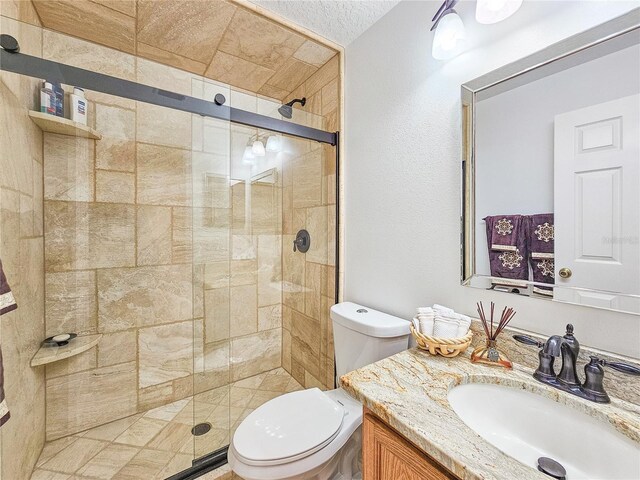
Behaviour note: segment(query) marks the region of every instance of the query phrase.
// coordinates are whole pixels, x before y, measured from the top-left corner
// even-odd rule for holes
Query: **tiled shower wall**
[[[91,123],[104,137],[97,141],[41,133],[26,117],[26,110],[34,107],[37,82],[26,82],[18,100],[20,113],[4,108],[5,114],[24,120],[23,130],[35,138],[17,145],[29,153],[14,158],[33,158],[33,167],[2,164],[2,224],[4,233],[20,219],[20,236],[2,234],[2,254],[17,293],[28,290],[28,304],[2,320],[2,342],[11,395],[29,399],[13,407],[13,418],[2,430],[5,478],[24,478],[32,463],[23,453],[37,457],[44,435],[44,366],[33,369],[27,365],[43,336],[66,331],[104,334],[97,348],[46,367],[47,439],[52,439],[181,398],[214,387],[283,365],[304,385],[333,388],[333,350],[328,308],[333,304],[335,205],[335,149],[302,140],[278,165],[280,179],[275,185],[258,183],[229,182],[234,175],[229,164],[230,138],[248,138],[254,131],[101,94],[89,93]],[[277,104],[202,81],[201,77],[23,23],[17,33],[24,52],[181,93],[209,98],[222,91],[234,106],[272,115]],[[337,55],[291,94],[310,98],[305,110],[315,114],[313,126],[338,131],[339,68]],[[294,233],[304,226],[312,233],[314,247],[305,255],[291,255]],[[12,3],[11,16],[30,15],[25,21],[36,25],[38,16],[19,11],[26,2]],[[21,175],[26,184],[15,187],[5,171]],[[11,133],[3,129],[3,155]],[[46,280],[46,328],[44,321],[44,276]],[[3,32],[11,33],[7,19],[3,19]],[[12,338],[20,322],[20,339]],[[293,121],[300,121],[301,110],[296,110]],[[43,253],[43,215],[46,229]]]
[[[54,439],[183,398],[208,389],[281,366],[281,291],[280,287],[281,197],[278,185],[253,184],[247,197],[243,181],[230,186],[229,138],[239,134],[245,143],[252,131],[235,131],[227,123],[90,92],[90,120],[103,139],[97,141],[51,134],[44,134],[46,335],[67,331],[104,334],[97,348],[47,367],[47,440]],[[172,91],[211,99],[220,90],[234,98],[227,88],[206,83],[197,76],[45,30],[44,57],[73,64],[89,58],[96,69]]]
[[[10,420],[0,429],[1,457],[0,478],[7,480],[28,478],[44,442],[45,395],[44,394],[44,370],[31,368],[29,364],[44,335],[43,213],[42,192],[42,177],[43,165],[41,132],[26,114],[35,101],[38,81],[2,71],[0,78],[0,256],[19,308],[0,317],[0,335],[4,372],[4,387],[11,414]],[[0,16],[1,31],[21,38],[21,48],[24,53],[38,56],[41,52],[41,38],[39,28],[24,28],[19,22]],[[3,1],[0,5],[0,14],[18,15],[13,6]]]
[[[282,365],[298,382],[306,387],[334,388],[334,350],[330,308],[335,302],[336,198],[336,149],[328,145],[315,144],[312,148],[284,164],[283,189],[283,355]],[[322,128],[329,131],[339,131],[340,105],[339,57],[337,55],[291,94],[296,98],[307,96],[307,103],[304,109],[322,118]],[[294,253],[292,247],[297,232],[303,228],[310,232],[311,248],[306,254]]]

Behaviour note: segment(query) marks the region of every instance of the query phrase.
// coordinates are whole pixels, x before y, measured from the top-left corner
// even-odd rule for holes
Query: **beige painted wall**
[[[44,367],[31,368],[29,363],[44,336],[43,210],[42,197],[42,133],[27,115],[27,110],[34,107],[39,82],[13,74],[2,72],[0,76],[0,213],[0,258],[18,304],[18,309],[0,318],[0,343],[2,348],[5,382],[4,387],[12,418],[0,429],[2,463],[0,471],[0,478],[7,480],[27,479],[44,443]],[[21,38],[21,49],[26,54],[41,55],[41,30],[0,16],[1,31]],[[1,14],[19,15],[10,3],[0,2]]]
[[[345,298],[410,319],[418,306],[439,303],[448,305],[463,313],[475,315],[475,303],[480,300],[514,307],[518,312],[512,325],[547,335],[562,334],[566,323],[573,322],[577,338],[584,345],[640,358],[640,324],[638,316],[460,286],[461,110],[460,85],[572,35],[597,25],[637,7],[637,2],[574,1],[524,2],[521,11],[504,22],[489,26],[475,24],[472,3],[460,2],[459,11],[468,29],[466,51],[452,60],[439,62],[430,57],[433,34],[424,26],[441,2],[401,2],[347,48],[346,125],[349,135],[346,147],[345,176],[346,231]],[[533,15],[541,10],[553,13]]]

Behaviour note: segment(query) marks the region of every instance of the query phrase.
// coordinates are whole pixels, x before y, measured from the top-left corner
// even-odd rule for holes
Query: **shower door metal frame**
[[[0,70],[72,85],[85,89],[208,117],[229,121],[234,123],[314,141],[335,146],[336,170],[336,188],[335,267],[335,302],[339,302],[340,274],[340,136],[339,131],[330,132],[250,112],[134,82],[52,61],[0,48]],[[166,480],[192,480],[227,463],[227,455],[228,445],[218,450],[193,460],[192,467],[171,476]]]
[[[337,146],[338,136],[336,132],[330,132],[235,108],[157,88],[131,81],[16,52],[10,52],[0,47],[0,70],[72,85],[86,89],[204,116],[229,121],[234,123],[284,134]]]

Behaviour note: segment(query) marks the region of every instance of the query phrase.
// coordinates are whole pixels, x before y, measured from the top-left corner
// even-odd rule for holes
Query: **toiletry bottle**
[[[87,104],[86,100],[84,96],[84,90],[78,87],[74,87],[73,94],[70,95],[70,107],[71,120],[80,124],[87,125]]]
[[[58,82],[52,82],[52,89],[54,93],[56,103],[55,104],[56,110],[55,114],[60,117],[64,117],[64,91],[61,84]]]
[[[55,95],[53,91],[52,84],[45,81],[41,89],[40,94],[40,112],[55,115],[56,113],[56,104]]]

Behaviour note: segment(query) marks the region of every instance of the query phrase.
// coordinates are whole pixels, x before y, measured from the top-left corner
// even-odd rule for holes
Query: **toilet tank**
[[[409,321],[360,305],[348,301],[334,305],[331,309],[336,362],[337,378],[347,373],[407,349],[410,332]]]

